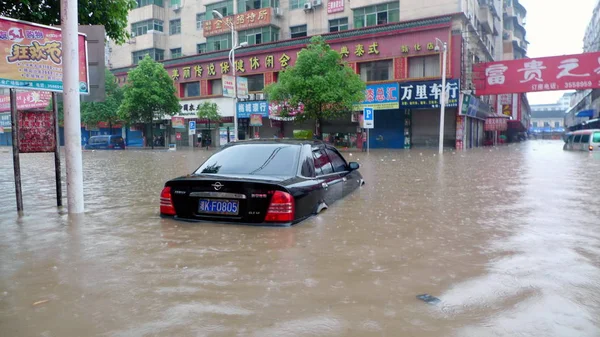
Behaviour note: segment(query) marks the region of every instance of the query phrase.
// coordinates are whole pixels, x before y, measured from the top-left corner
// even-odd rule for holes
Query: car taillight
[[[171,187],[167,186],[162,190],[160,197],[160,212],[161,214],[170,215],[174,215],[176,214],[175,209],[172,203],[171,194]]]
[[[286,192],[280,191],[275,191],[272,196],[270,204],[265,218],[265,222],[290,222],[294,220],[295,212],[295,201],[292,195]]]

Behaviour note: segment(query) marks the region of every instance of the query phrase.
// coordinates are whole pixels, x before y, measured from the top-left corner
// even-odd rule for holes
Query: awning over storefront
[[[587,117],[592,118],[594,115],[594,110],[592,109],[586,109],[588,110],[583,110],[576,113],[576,117],[580,117],[579,118],[583,117]]]

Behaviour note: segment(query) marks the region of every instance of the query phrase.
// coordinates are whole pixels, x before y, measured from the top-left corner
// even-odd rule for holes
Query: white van
[[[600,129],[591,129],[587,130],[580,130],[569,133],[565,139],[565,144],[563,148],[564,150],[579,151],[600,151]]]

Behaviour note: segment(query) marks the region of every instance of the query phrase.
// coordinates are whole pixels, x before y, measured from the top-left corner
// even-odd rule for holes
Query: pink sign
[[[29,91],[25,92],[17,92],[17,109],[20,110],[36,109],[49,107],[51,97],[51,93],[46,91]],[[0,98],[0,112],[10,111],[10,95],[2,95]]]
[[[344,10],[344,0],[329,0],[327,4],[327,13],[330,14],[334,13],[343,12]]]

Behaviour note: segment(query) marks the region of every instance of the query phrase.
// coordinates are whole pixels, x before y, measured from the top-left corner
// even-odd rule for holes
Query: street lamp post
[[[439,142],[439,154],[443,154],[444,127],[445,108],[446,102],[446,73],[447,51],[447,43],[440,40],[440,39],[436,38],[436,45],[435,50],[439,52],[441,43],[443,49],[442,68],[442,86],[440,98],[441,103],[440,114],[440,119]]]
[[[246,41],[238,45],[236,37],[236,33],[234,19],[229,22],[224,19],[223,15],[217,10],[212,10],[213,16],[214,16],[222,20],[231,30],[231,34],[232,46],[230,50],[228,59],[230,63],[231,68],[234,79],[234,89],[233,106],[234,128],[234,141],[238,141],[238,129],[237,106],[237,101],[238,97],[237,90],[237,80],[235,58],[235,50],[247,46],[248,44]],[[235,16],[236,5],[234,2],[234,14]]]

